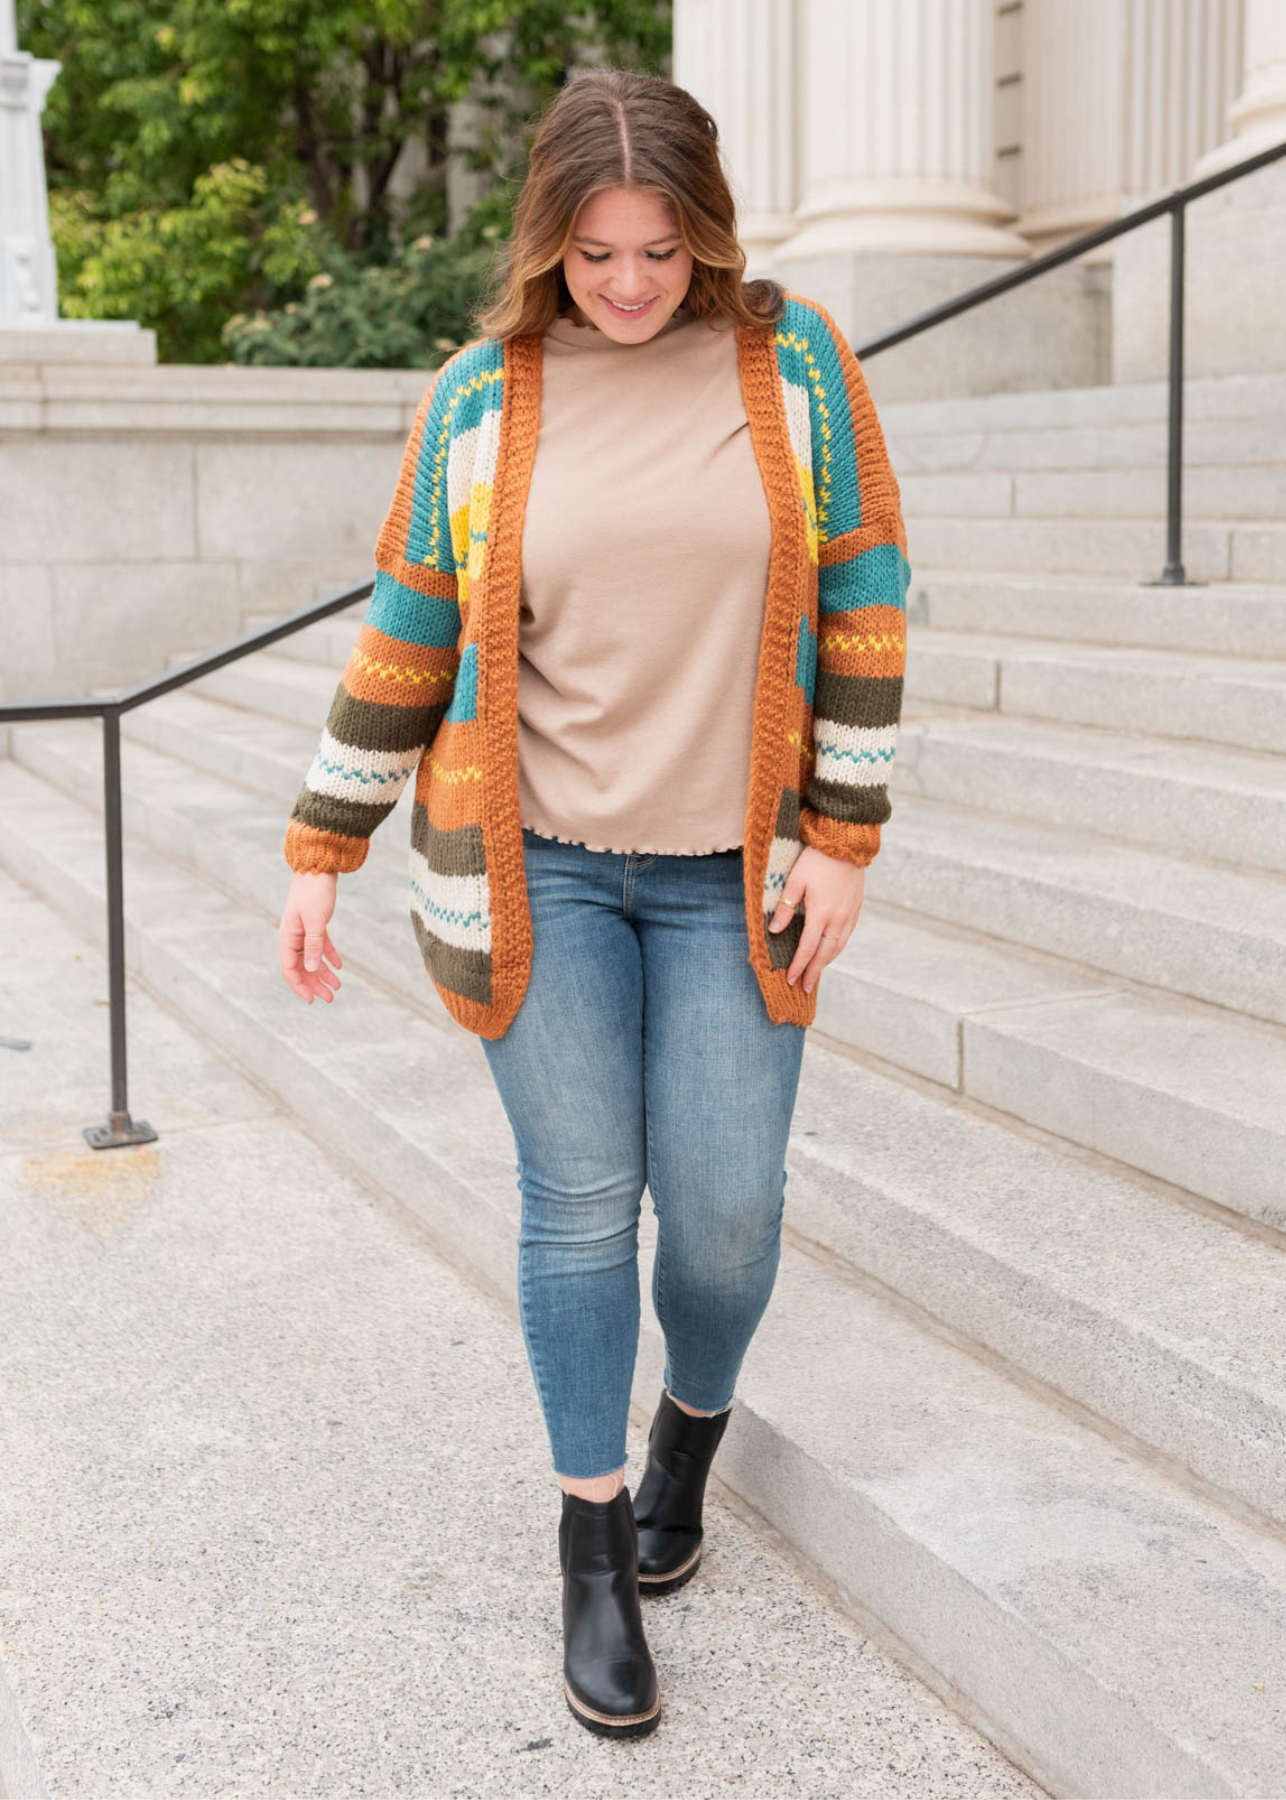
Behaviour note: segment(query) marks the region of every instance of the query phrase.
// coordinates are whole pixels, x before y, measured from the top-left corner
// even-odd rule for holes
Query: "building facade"
[[[859,341],[1183,183],[1286,137],[1286,3],[1282,0],[675,0],[674,76],[715,113],[739,200],[749,266],[820,298]],[[878,360],[882,384],[897,397],[1147,378],[1165,368],[1169,225],[1160,220]],[[1286,273],[1286,176],[1280,166],[1194,203],[1189,213],[1189,344],[1194,373],[1286,365],[1269,298]],[[1229,255],[1241,250],[1246,301],[1221,331]]]

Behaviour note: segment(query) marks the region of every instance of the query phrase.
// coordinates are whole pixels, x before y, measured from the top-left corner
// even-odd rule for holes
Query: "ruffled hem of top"
[[[621,848],[589,843],[584,840],[567,838],[552,832],[544,831],[523,824],[522,829],[540,837],[594,851],[616,854],[679,856],[696,856],[720,853],[730,850],[743,848],[743,841],[728,845],[718,845],[700,849],[670,849],[662,850],[645,847]]]

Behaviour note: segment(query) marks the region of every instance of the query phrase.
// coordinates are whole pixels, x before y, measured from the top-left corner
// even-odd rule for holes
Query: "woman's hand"
[[[335,908],[338,876],[334,873],[294,872],[279,926],[280,967],[285,981],[310,1005],[317,994],[330,1003],[341,983],[323,957],[338,969],[343,965],[326,928]]]
[[[800,901],[806,901],[803,926],[796,952],[787,972],[787,982],[792,985],[802,975],[804,992],[811,992],[822,969],[841,952],[858,920],[864,894],[865,868],[805,845],[794,862],[768,928],[777,931],[789,924]]]

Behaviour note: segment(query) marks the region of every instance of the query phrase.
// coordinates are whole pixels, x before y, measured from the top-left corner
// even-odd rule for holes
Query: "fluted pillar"
[[[1024,0],[1021,153],[1022,210],[1014,226],[1038,253],[1120,215],[1145,196],[1188,181],[1193,160],[1218,140],[1226,110],[1240,82],[1242,0],[1042,0]],[[1112,263],[1113,244],[1090,254],[1095,262]]]
[[[848,251],[972,257],[1025,257],[1028,246],[1005,225],[1009,210],[994,191],[994,0],[800,0],[798,96],[802,151],[801,192],[794,232],[779,253],[792,261]]]
[[[1286,370],[1286,337],[1281,330],[1281,296],[1286,287],[1286,158],[1198,198],[1186,209],[1184,370],[1190,375],[1254,374]],[[1182,179],[1197,179],[1228,167],[1286,138],[1286,0],[1244,0],[1239,81],[1226,114],[1230,134],[1194,160]],[[1114,272],[1113,376],[1119,382],[1161,378],[1167,366],[1169,287],[1169,232],[1159,223],[1119,241]]]
[[[715,117],[738,205],[739,240],[747,255],[747,275],[768,274],[774,249],[793,232],[797,189],[796,146],[797,137],[796,92],[797,0],[673,0],[673,80],[692,93]]]
[[[1240,93],[1227,112],[1230,137],[1199,160],[1193,172],[1195,178],[1212,173],[1286,139],[1286,3],[1282,0],[1244,0],[1243,79]]]

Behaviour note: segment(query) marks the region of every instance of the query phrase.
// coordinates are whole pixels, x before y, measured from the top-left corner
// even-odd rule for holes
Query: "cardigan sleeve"
[[[892,813],[887,791],[901,713],[906,647],[906,596],[910,576],[900,491],[859,361],[829,312],[812,302],[824,326],[818,345],[818,393],[814,393],[814,470],[818,523],[818,634],[812,708],[812,756],[800,808],[800,837],[805,844],[862,867],[879,853],[881,825]]]
[[[442,365],[421,401],[403,453],[395,491],[374,548],[375,579],[370,601],[334,695],[315,755],[288,821],[283,849],[292,871],[351,873],[364,863],[373,832],[393,810],[450,705],[459,664],[461,614],[445,472],[449,427]]]

